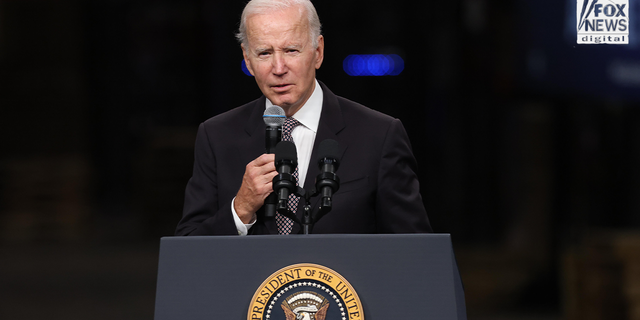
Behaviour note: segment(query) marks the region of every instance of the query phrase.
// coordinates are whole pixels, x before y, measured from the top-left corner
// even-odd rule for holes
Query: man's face
[[[248,48],[242,47],[245,62],[263,94],[275,105],[281,106],[289,117],[299,110],[312,94],[315,87],[315,70],[319,68],[323,60],[323,52],[324,44],[322,35],[318,40],[318,47],[314,49],[310,36],[308,21],[300,12],[299,8],[294,6],[284,10],[269,12],[265,14],[255,14],[248,17],[246,23],[247,28]]]

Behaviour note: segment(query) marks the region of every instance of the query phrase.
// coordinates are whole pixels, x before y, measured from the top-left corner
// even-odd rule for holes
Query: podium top
[[[448,319],[466,319],[462,288],[451,245],[449,234],[324,234],[320,235],[204,236],[182,237],[163,237],[161,243],[156,304],[156,320],[175,319],[246,319],[252,298],[263,282],[279,270],[297,264],[314,264],[326,267],[338,273],[351,284],[361,299],[364,319],[429,318]],[[271,316],[270,320],[279,319]]]

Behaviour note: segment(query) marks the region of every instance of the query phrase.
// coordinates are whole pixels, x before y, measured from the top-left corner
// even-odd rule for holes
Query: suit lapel
[[[266,99],[263,95],[262,97],[254,101],[254,103],[251,109],[251,113],[248,119],[245,124],[244,129],[246,133],[250,136],[254,138],[259,138],[260,132],[262,132],[258,129],[264,129],[264,122],[262,118],[265,108],[265,103]]]
[[[328,139],[332,139],[340,142],[338,136],[339,132],[343,130],[345,126],[341,108],[336,95],[331,92],[320,80],[319,82],[323,91],[323,101],[321,115],[312,153],[305,181],[304,189],[310,192],[314,190],[316,177],[320,172],[317,162],[318,156],[317,148],[322,141]],[[319,197],[311,198],[311,210],[314,214],[319,201]],[[301,205],[297,212],[298,218],[302,220],[304,209]],[[299,225],[295,224],[291,233],[298,233],[302,230]],[[344,154],[347,146],[343,144],[340,144],[341,151],[340,154]]]

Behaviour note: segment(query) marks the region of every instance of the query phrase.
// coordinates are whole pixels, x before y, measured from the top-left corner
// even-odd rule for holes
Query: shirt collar
[[[314,90],[312,94],[306,102],[293,116],[293,117],[303,125],[314,132],[317,132],[322,109],[323,99],[323,92],[317,80],[315,80],[315,86]],[[272,102],[268,99],[266,99],[266,108],[273,106]]]

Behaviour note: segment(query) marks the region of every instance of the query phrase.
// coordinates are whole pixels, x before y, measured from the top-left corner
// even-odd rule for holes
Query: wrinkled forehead
[[[309,41],[310,28],[308,20],[304,15],[304,8],[290,7],[291,8],[270,10],[266,12],[250,14],[247,18],[247,35],[250,46],[253,46],[259,42],[267,41],[272,42],[276,41],[295,42],[299,44],[303,44]]]

